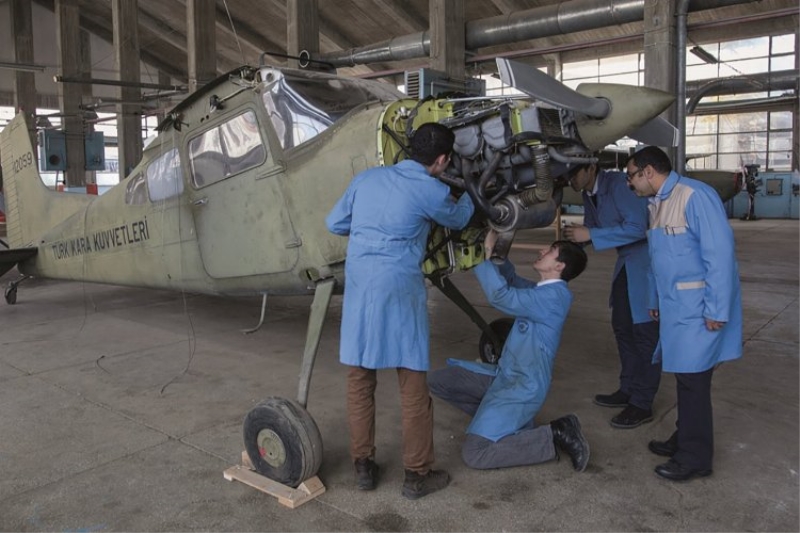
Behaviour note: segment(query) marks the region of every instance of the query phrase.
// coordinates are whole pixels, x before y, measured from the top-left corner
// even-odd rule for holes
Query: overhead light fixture
[[[718,64],[719,60],[713,55],[701,47],[699,46],[695,46],[689,51],[706,63],[711,64]]]
[[[5,69],[21,71],[38,72],[44,71],[46,67],[44,65],[28,64],[18,63],[4,62],[0,62],[0,68]]]

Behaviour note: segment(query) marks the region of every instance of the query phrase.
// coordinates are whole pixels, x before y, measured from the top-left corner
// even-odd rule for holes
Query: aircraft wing
[[[25,248],[19,248],[4,250],[0,250],[0,277],[19,263],[33,257],[37,254],[38,249],[34,247],[29,247]]]

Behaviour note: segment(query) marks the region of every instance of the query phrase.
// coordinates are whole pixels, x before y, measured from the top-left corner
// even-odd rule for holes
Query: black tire
[[[486,333],[482,333],[479,343],[479,352],[481,360],[486,363],[497,364],[500,358],[504,344],[513,326],[514,322],[514,318],[505,317],[493,321],[488,325],[498,337],[500,341],[500,346],[495,346]]]
[[[293,487],[314,476],[320,468],[322,460],[322,440],[319,430],[312,418],[305,409],[296,402],[285,398],[270,397],[260,403],[247,413],[243,423],[244,445],[251,462],[257,472],[279,483]]]
[[[12,305],[16,304],[17,298],[17,287],[7,287],[4,296],[7,304]]]

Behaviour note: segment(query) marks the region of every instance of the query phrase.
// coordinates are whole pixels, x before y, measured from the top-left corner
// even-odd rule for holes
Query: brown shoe
[[[408,499],[415,500],[423,497],[429,494],[447,487],[450,481],[450,476],[445,470],[429,470],[427,474],[423,475],[409,470],[405,470],[405,478],[402,490],[402,495]]]
[[[359,490],[373,490],[377,483],[379,468],[377,464],[370,458],[362,458],[357,460],[354,462],[355,468],[355,477],[356,485]]]

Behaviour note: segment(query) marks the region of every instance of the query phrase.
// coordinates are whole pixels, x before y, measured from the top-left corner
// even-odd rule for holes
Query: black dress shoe
[[[677,438],[677,432],[674,432],[668,440],[664,441],[651,440],[648,444],[648,449],[653,453],[660,456],[671,457],[678,451]]]
[[[661,477],[673,481],[686,481],[696,477],[703,477],[711,475],[712,470],[696,469],[690,467],[679,463],[673,459],[670,459],[669,461],[655,467],[655,473]]]
[[[618,390],[613,393],[608,395],[599,394],[595,396],[594,401],[596,405],[608,407],[623,407],[627,406],[630,399],[630,395],[626,394],[619,390]]]
[[[359,490],[373,490],[377,483],[379,468],[377,464],[370,458],[361,458],[354,461],[355,469],[355,477],[356,485]]]
[[[610,424],[612,427],[624,429],[633,429],[645,423],[653,420],[652,411],[639,408],[633,405],[628,405],[623,411],[611,419]]]
[[[576,471],[581,472],[585,470],[589,460],[590,455],[590,451],[588,443],[582,433],[579,420],[576,415],[571,414],[550,422],[553,436],[554,444],[563,450],[570,456],[573,466]]]

